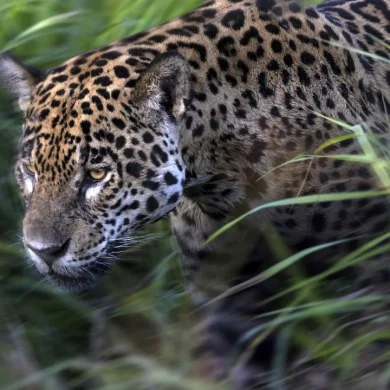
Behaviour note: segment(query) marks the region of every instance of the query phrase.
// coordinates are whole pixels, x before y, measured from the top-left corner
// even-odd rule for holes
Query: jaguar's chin
[[[99,263],[91,263],[88,268],[84,267],[79,271],[71,270],[73,271],[65,274],[63,270],[59,273],[53,271],[46,275],[49,282],[60,291],[69,292],[80,292],[88,290],[94,287],[103,274],[108,271],[110,267],[109,263],[99,261]]]

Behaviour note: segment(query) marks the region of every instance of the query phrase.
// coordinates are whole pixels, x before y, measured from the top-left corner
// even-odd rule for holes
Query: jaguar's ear
[[[189,66],[187,61],[181,54],[174,52],[169,52],[160,55],[151,63],[137,81],[133,94],[135,101],[144,101],[152,108],[165,111],[171,119],[177,122],[182,118],[189,100],[190,91]]]
[[[19,60],[8,53],[0,53],[0,84],[10,91],[15,98],[17,99],[20,109],[25,112],[28,108],[30,104],[33,89],[38,82],[44,79],[45,75],[45,72],[35,68],[25,65]]]

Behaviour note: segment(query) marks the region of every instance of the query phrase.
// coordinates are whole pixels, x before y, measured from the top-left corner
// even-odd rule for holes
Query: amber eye
[[[89,170],[88,173],[89,178],[95,181],[99,181],[103,179],[106,176],[107,172],[106,170],[102,169],[96,169],[94,170]]]
[[[24,167],[25,170],[29,175],[34,176],[35,176],[35,170],[33,166],[34,165],[29,164],[25,164]]]

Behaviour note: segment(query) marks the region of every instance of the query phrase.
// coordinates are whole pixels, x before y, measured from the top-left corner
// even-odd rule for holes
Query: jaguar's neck
[[[174,50],[186,57],[191,68],[192,99],[182,122],[178,141],[183,160],[188,169],[202,175],[244,169],[250,165],[258,165],[264,173],[274,166],[275,149],[283,155],[279,162],[295,156],[300,153],[313,151],[323,143],[332,125],[314,115],[313,110],[329,117],[351,123],[357,122],[356,112],[362,112],[360,102],[356,101],[357,106],[351,108],[352,102],[348,97],[350,93],[359,93],[359,81],[363,84],[370,81],[364,77],[363,62],[339,46],[348,46],[348,36],[353,44],[356,40],[348,31],[344,31],[336,13],[331,21],[328,16],[332,11],[331,3],[321,11],[311,7],[309,13],[291,9],[282,17],[271,17],[269,12],[259,12],[256,3],[238,8],[232,1],[217,12],[211,2],[183,17],[148,31],[120,41],[117,46],[124,47],[128,55],[124,61],[133,68],[133,74],[128,84],[131,88],[143,70],[158,54]],[[335,41],[338,45],[323,45],[324,50],[317,52],[322,40]],[[357,67],[357,78],[351,80],[351,75]],[[298,142],[292,140],[291,135],[302,134],[295,138]],[[252,20],[246,28],[246,19]],[[376,105],[366,108],[373,111]]]

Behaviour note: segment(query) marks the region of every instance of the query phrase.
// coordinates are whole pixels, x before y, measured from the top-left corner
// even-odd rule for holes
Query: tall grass
[[[331,296],[328,289],[322,287],[328,283],[326,278],[373,260],[375,256],[382,255],[388,256],[390,252],[390,232],[385,232],[342,257],[323,272],[311,277],[304,277],[300,272],[299,263],[307,256],[328,248],[344,243],[352,238],[330,242],[311,247],[289,256],[257,275],[229,289],[209,303],[223,299],[262,283],[278,274],[290,269],[299,276],[285,282],[285,289],[259,304],[264,305],[282,298],[288,299],[282,309],[263,313],[256,318],[262,322],[242,336],[242,343],[251,345],[250,349],[255,348],[271,333],[278,332],[284,344],[276,354],[274,363],[275,381],[275,388],[282,389],[288,376],[286,369],[286,357],[287,343],[293,341],[306,350],[307,354],[298,365],[303,366],[308,363],[319,362],[337,367],[342,375],[329,386],[340,388],[357,389],[372,388],[384,390],[390,386],[390,356],[386,349],[378,350],[378,354],[372,362],[372,372],[367,383],[359,371],[358,364],[359,354],[371,344],[390,343],[390,313],[388,306],[390,299],[388,293],[368,293],[353,285],[343,297],[338,294]],[[351,125],[317,114],[347,130],[351,133],[327,141],[315,150],[313,155],[297,156],[281,165],[294,164],[321,158],[334,159],[363,164],[370,168],[377,178],[379,190],[309,195],[275,201],[258,206],[225,225],[210,236],[205,244],[211,242],[248,217],[267,208],[371,198],[390,196],[390,161],[387,153],[376,136],[364,129],[362,125]],[[320,154],[325,148],[351,138],[355,138],[361,146],[361,153],[354,155],[324,155]],[[307,326],[307,320],[317,322],[317,328],[320,332],[313,331],[313,325]],[[352,329],[359,324],[364,324],[357,333],[353,333]],[[366,313],[359,318],[348,315],[354,313]],[[336,319],[336,315],[345,317],[341,323]],[[283,246],[283,241],[277,237],[277,245]]]

